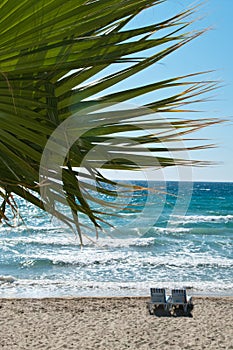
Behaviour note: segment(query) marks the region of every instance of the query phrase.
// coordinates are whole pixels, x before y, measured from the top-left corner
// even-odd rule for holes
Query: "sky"
[[[216,70],[211,75],[212,79],[220,81],[220,87],[214,93],[213,101],[207,102],[201,107],[206,111],[200,116],[207,117],[214,117],[228,119],[226,123],[207,128],[202,131],[201,135],[217,145],[217,148],[202,151],[195,154],[195,158],[212,161],[218,163],[218,165],[209,167],[193,169],[193,179],[197,181],[233,181],[233,160],[232,156],[233,150],[233,53],[233,46],[231,42],[231,36],[233,33],[233,0],[209,0],[199,8],[197,16],[203,18],[194,25],[195,28],[212,28],[204,34],[170,56],[163,68],[173,75],[178,75],[196,71]],[[165,5],[161,5],[161,11],[175,12],[195,3],[187,0],[167,0]],[[167,176],[172,179],[175,175],[174,171],[169,169]],[[156,14],[155,9],[148,13],[149,20]],[[193,153],[190,157],[194,157]]]
[[[228,121],[222,124],[206,128],[196,135],[205,138],[210,139],[210,143],[216,144],[216,148],[192,152],[189,157],[201,160],[212,161],[215,165],[202,168],[192,168],[191,181],[229,181],[233,182],[233,162],[232,158],[233,148],[233,47],[231,41],[231,36],[233,33],[233,0],[210,0],[203,3],[194,16],[200,19],[192,25],[192,29],[197,29],[210,28],[207,32],[173,53],[160,64],[155,67],[151,67],[143,72],[143,78],[146,83],[151,83],[160,78],[183,75],[196,72],[214,70],[207,78],[219,81],[219,87],[213,94],[211,101],[206,102],[200,107],[203,112],[197,113],[196,117],[210,118],[214,117],[222,119],[227,119]],[[154,7],[146,11],[135,20],[135,25],[140,26],[144,24],[150,24],[175,14],[190,6],[200,3],[187,0],[167,0],[162,4]],[[190,180],[190,172],[182,168],[178,169],[168,168],[162,175],[168,180]],[[141,84],[140,77],[134,77],[136,86]],[[142,96],[136,102],[140,104]],[[143,103],[146,103],[146,97],[143,97]],[[123,82],[122,88],[125,87]]]

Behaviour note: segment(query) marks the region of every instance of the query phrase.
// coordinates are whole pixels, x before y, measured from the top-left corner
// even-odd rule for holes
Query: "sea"
[[[41,210],[16,197],[19,210],[19,216],[10,227],[5,222],[0,225],[0,296],[9,298],[18,297],[36,298],[47,297],[110,296],[148,296],[150,287],[179,288],[187,288],[192,295],[233,295],[233,183],[197,182],[193,183],[167,182],[166,186],[158,182],[135,181],[134,185],[136,189],[119,209],[112,207],[112,215],[106,213],[102,216],[112,224],[105,227],[103,233],[99,232],[99,237],[95,240],[95,230],[90,226],[84,233],[92,238],[85,238],[83,247],[80,246],[79,237],[71,229]]]

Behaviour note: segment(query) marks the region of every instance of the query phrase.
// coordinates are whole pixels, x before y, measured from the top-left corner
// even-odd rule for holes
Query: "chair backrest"
[[[175,303],[187,303],[187,299],[186,290],[184,289],[173,289],[172,292],[172,302]]]
[[[165,289],[163,288],[150,288],[151,296],[151,301],[153,302],[162,303],[166,303],[166,298]]]

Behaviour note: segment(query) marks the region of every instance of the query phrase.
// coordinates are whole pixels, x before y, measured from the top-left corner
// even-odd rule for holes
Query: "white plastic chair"
[[[191,296],[187,296],[186,291],[186,289],[173,289],[171,295],[169,302],[171,306],[171,307],[182,306],[185,313],[187,313],[188,309],[191,311],[193,308],[192,298]]]
[[[151,300],[147,304],[148,309],[150,314],[153,314],[156,308],[157,308],[160,306],[162,306],[166,312],[168,309],[169,303],[168,305],[169,297],[166,296],[166,292],[164,288],[150,288]]]

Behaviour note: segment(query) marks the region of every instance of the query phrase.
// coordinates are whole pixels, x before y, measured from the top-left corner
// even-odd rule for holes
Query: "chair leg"
[[[148,311],[150,315],[153,315],[153,313],[151,309],[151,305],[149,304],[147,304]]]

